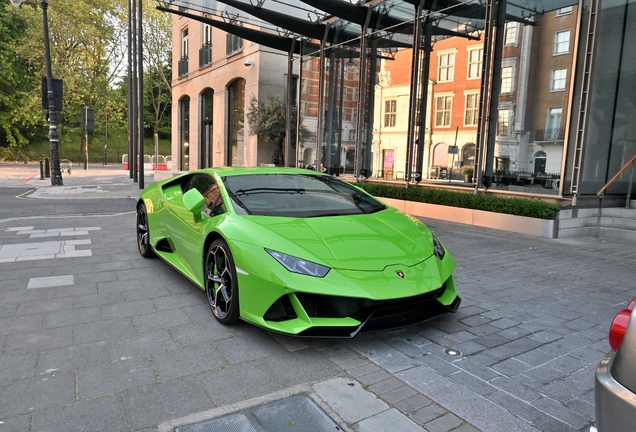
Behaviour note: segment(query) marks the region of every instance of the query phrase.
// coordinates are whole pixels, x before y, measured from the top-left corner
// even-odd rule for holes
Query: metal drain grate
[[[214,419],[178,428],[174,432],[298,432],[326,432],[343,431],[340,427],[306,395],[298,395]]]

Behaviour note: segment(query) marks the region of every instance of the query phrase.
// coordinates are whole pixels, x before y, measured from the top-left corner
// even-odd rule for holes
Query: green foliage
[[[95,109],[95,137],[126,132],[128,117],[128,101],[126,81],[122,79],[127,66],[127,3],[122,0],[57,0],[49,3],[48,16],[53,77],[64,81],[63,113],[64,123],[58,126],[63,140],[81,134],[81,112],[83,105]],[[38,2],[29,1],[16,8],[8,2],[0,4],[0,150],[0,157],[10,159],[17,154],[38,154],[40,143],[47,141],[48,129],[45,110],[41,109],[41,77],[45,75],[43,16]],[[170,135],[171,109],[171,15],[155,10],[154,0],[144,0],[144,76],[147,81],[145,87],[145,135],[151,138],[154,131],[167,139]],[[60,143],[61,147],[72,144],[81,152],[82,141],[78,139]]]
[[[356,185],[374,196],[410,201],[494,212],[536,218],[551,220],[556,218],[560,210],[560,206],[539,200],[532,200],[520,198],[509,198],[492,195],[467,193],[420,187],[412,187],[408,188],[372,183],[356,183]]]
[[[40,82],[39,76],[27,75],[38,67],[37,63],[33,61],[32,57],[23,53],[20,47],[28,42],[29,28],[34,18],[34,10],[28,7],[17,9],[7,2],[0,5],[0,147],[9,147],[16,151],[21,147],[27,144],[30,138],[46,136],[46,131],[37,135],[37,126],[43,123],[44,117],[36,117],[29,111],[33,104],[30,95],[31,89]]]
[[[48,140],[44,140],[31,143],[25,147],[18,147],[0,148],[0,160],[13,161],[22,161],[26,159],[30,161],[42,160],[46,157],[50,157],[50,144]],[[79,147],[81,139],[80,133],[68,133],[60,136],[60,142],[59,151],[61,159],[68,159],[72,161],[74,167],[83,164],[83,154]],[[121,164],[123,154],[128,154],[128,141],[126,131],[109,132],[107,142],[108,164]],[[89,135],[88,154],[90,163],[103,163],[104,145],[105,139],[103,135]],[[159,139],[158,155],[171,156],[171,141],[167,139]],[[152,138],[144,138],[144,153],[154,155],[154,142]]]

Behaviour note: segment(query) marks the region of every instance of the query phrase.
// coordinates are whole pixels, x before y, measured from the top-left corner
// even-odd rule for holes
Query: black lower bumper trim
[[[371,332],[384,330],[406,326],[430,320],[449,312],[455,312],[458,308],[461,302],[461,298],[458,295],[450,305],[444,305],[435,300],[428,300],[409,303],[402,303],[389,306],[382,308],[373,308],[358,313],[352,317],[362,322],[361,325],[354,327],[313,327],[306,330],[297,335],[301,337],[320,337],[343,338],[350,338],[361,332]]]

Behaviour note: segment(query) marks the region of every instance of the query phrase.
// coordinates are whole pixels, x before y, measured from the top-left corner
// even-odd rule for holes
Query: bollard
[[[49,159],[50,158],[46,157],[44,159],[44,166],[45,176],[46,178],[50,178],[50,170]]]
[[[42,160],[40,160],[40,180],[44,180],[45,179],[44,174],[44,161]]]

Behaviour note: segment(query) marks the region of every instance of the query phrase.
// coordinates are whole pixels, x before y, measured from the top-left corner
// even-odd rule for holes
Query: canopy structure
[[[356,59],[360,68],[357,107],[358,113],[355,164],[356,177],[363,171],[370,171],[372,131],[367,125],[373,124],[374,82],[365,81],[378,72],[378,60],[400,49],[414,47],[411,73],[407,151],[406,182],[411,181],[411,170],[421,177],[423,169],[422,148],[414,147],[425,127],[423,114],[417,122],[415,112],[425,112],[427,105],[428,74],[432,45],[438,40],[454,36],[484,41],[482,85],[475,165],[476,178],[482,183],[482,160],[491,160],[496,132],[492,130],[494,122],[487,126],[486,118],[496,118],[498,94],[496,84],[499,79],[503,31],[494,31],[506,22],[536,25],[535,15],[578,4],[578,0],[373,0],[355,3],[345,0],[259,0],[257,4],[244,0],[175,0],[157,2],[160,10],[199,21],[242,38],[288,54],[290,66],[294,56],[320,57],[320,81],[317,133],[317,160],[330,164],[330,152],[340,154],[340,145],[333,151],[333,140],[341,140],[340,133],[332,133],[331,128],[337,129],[335,121],[345,109],[336,93],[339,85],[336,75],[344,72],[344,61],[339,66],[340,72],[334,69],[337,58]],[[483,168],[485,177],[492,177],[492,166],[487,163]],[[321,155],[322,147],[327,154]]]

